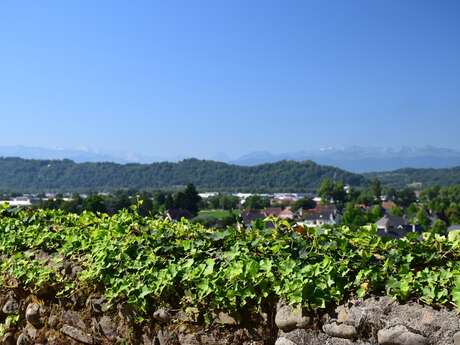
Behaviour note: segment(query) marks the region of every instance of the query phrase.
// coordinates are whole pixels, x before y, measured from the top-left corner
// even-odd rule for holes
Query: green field
[[[237,210],[232,211],[217,209],[213,210],[201,210],[198,215],[197,217],[205,217],[221,219],[228,217],[232,215],[239,215],[241,211]]]

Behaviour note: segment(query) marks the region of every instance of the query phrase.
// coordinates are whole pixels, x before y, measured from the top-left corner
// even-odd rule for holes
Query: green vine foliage
[[[64,213],[58,210],[24,210],[13,212],[3,207],[0,211],[0,271],[4,288],[19,286],[33,293],[45,287],[52,287],[58,295],[64,297],[83,289],[100,289],[111,302],[128,302],[142,316],[164,303],[185,310],[224,310],[228,311],[257,310],[283,299],[292,304],[300,304],[308,310],[317,311],[340,303],[351,297],[362,298],[372,295],[391,295],[404,302],[411,299],[432,305],[458,305],[460,301],[460,242],[437,235],[426,234],[422,237],[412,234],[401,240],[388,240],[380,238],[373,227],[364,227],[353,231],[345,227],[313,228],[297,232],[285,221],[270,219],[254,223],[251,228],[245,229],[239,226],[218,230],[185,221],[174,222],[164,219],[139,217],[134,207],[111,216],[86,212],[80,215]],[[76,277],[70,277],[61,271],[66,262],[82,268]]]

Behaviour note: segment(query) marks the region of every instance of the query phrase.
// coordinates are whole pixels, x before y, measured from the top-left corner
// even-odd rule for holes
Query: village
[[[37,208],[62,209],[68,212],[80,213],[85,210],[113,214],[142,200],[139,212],[145,216],[164,215],[175,221],[185,218],[210,227],[221,228],[239,223],[249,228],[253,222],[273,217],[288,221],[290,224],[301,227],[316,228],[344,225],[353,229],[367,225],[374,225],[380,237],[401,238],[410,233],[420,233],[429,230],[442,234],[460,231],[460,211],[456,206],[455,201],[448,198],[458,186],[452,186],[447,188],[415,189],[407,188],[400,190],[382,188],[379,181],[371,181],[368,187],[361,190],[355,190],[351,187],[340,182],[325,179],[316,192],[304,193],[238,193],[198,192],[193,185],[189,185],[184,192],[148,192],[125,191],[79,194],[75,193],[3,194],[0,204],[6,203],[13,208]]]

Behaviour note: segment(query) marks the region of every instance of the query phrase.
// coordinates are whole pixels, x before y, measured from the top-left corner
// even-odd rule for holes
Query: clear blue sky
[[[237,155],[256,150],[279,152],[333,146],[368,145],[378,146],[425,145],[460,148],[460,1],[413,0],[293,1],[246,0],[216,1],[135,1],[25,1],[5,0],[0,2],[0,111],[1,129],[0,144],[74,148],[84,146],[106,151],[124,150],[162,156],[180,155],[211,156],[217,152]]]

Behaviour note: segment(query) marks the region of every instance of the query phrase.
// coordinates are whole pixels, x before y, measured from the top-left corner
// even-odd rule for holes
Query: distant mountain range
[[[225,153],[219,153],[207,158],[214,160],[242,166],[253,166],[266,163],[272,163],[284,160],[304,161],[310,160],[322,165],[334,166],[357,173],[363,173],[377,171],[389,171],[406,168],[448,168],[460,166],[460,151],[451,149],[428,146],[424,147],[405,147],[399,148],[365,147],[356,146],[345,148],[326,148],[315,150],[308,150],[276,154],[266,151],[253,152],[234,159],[229,158]],[[73,149],[60,149],[19,146],[0,146],[0,157],[18,157],[28,159],[70,159],[78,163],[87,162],[144,163],[163,162],[177,162],[187,157],[184,156],[164,157],[145,154],[127,153],[108,154],[91,150]]]
[[[427,147],[416,148],[412,147],[394,148],[369,147],[329,148],[317,150],[293,152],[289,153],[277,154],[263,151],[250,153],[230,162],[234,164],[248,166],[285,160],[294,160],[298,161],[311,160],[319,164],[335,166],[350,171],[360,173],[376,171],[389,171],[404,168],[446,168],[460,166],[460,151],[450,149],[433,147],[427,146]]]
[[[54,148],[32,147],[17,145],[15,146],[0,146],[0,157],[15,157],[27,159],[55,160],[58,159],[69,159],[78,163],[91,162],[111,162],[123,164],[126,163],[149,163],[157,161],[166,161],[170,159],[157,156],[152,156],[130,153],[124,153],[112,154],[100,152],[89,149],[76,149]]]

